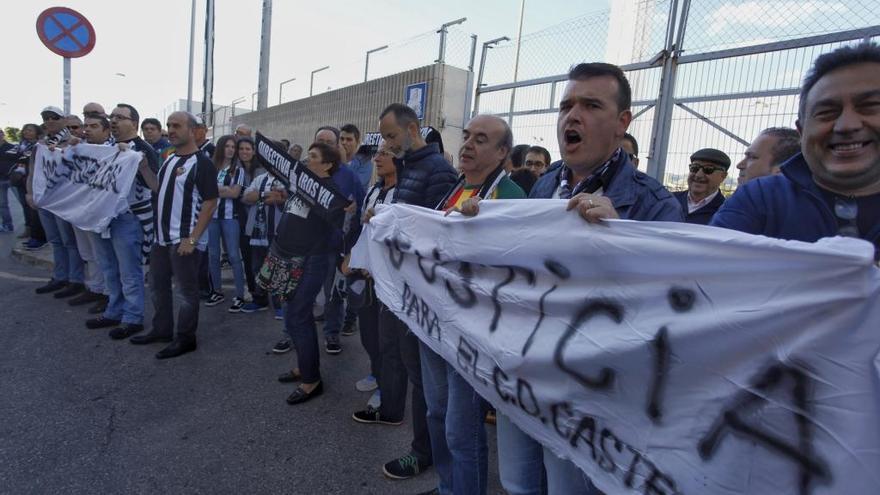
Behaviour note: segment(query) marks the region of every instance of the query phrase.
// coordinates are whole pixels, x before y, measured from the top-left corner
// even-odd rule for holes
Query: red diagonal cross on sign
[[[48,41],[53,44],[67,36],[81,49],[86,48],[73,34],[74,30],[83,24],[83,20],[79,19],[69,28],[65,28],[63,24],[58,20],[55,14],[49,14],[47,21],[50,20],[55,23],[56,23],[61,32],[56,36]]]
[[[66,58],[76,58],[85,56],[93,50],[96,41],[94,29],[88,19],[75,10],[65,7],[52,7],[41,12],[37,19],[36,30],[41,41],[48,49],[56,54]],[[65,24],[70,24],[66,28]]]

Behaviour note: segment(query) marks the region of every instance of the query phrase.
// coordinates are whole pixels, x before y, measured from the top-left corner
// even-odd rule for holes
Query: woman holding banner
[[[285,299],[284,318],[285,330],[294,344],[297,355],[298,367],[280,376],[279,381],[286,383],[301,381],[300,385],[287,399],[288,404],[298,404],[323,394],[319,365],[319,349],[313,308],[317,295],[321,290],[329,268],[328,258],[332,248],[330,239],[334,232],[341,229],[345,213],[341,207],[327,208],[314,200],[315,195],[298,189],[288,200],[279,223],[276,237],[257,277],[257,283],[266,290]],[[297,174],[308,175],[295,181],[300,184],[306,183],[310,190],[320,190],[344,200],[337,190],[331,177],[340,167],[340,154],[338,148],[316,142],[309,147],[307,170],[299,170]]]

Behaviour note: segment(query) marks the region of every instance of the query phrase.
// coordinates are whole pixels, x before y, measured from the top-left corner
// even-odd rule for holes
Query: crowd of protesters
[[[880,47],[871,43],[837,49],[818,58],[802,83],[796,129],[775,127],[759,132],[737,165],[739,187],[728,199],[720,190],[732,163],[728,154],[713,148],[695,149],[690,157],[687,191],[672,192],[639,169],[639,144],[627,130],[632,119],[630,83],[618,66],[588,62],[572,67],[559,107],[557,131],[561,160],[553,162],[547,148],[514,144],[514,135],[504,119],[480,114],[465,125],[455,168],[436,131],[422,128],[414,111],[403,104],[391,103],[375,120],[383,139],[377,147],[361,146],[361,131],[353,124],[320,126],[308,147],[286,141],[277,142],[324,184],[331,185],[350,202],[345,209],[326,216],[305,204],[259,163],[251,128],[239,125],[234,134],[207,140],[205,123],[191,113],[174,112],[163,126],[154,118],[142,119],[133,105],[119,103],[108,113],[95,102],[84,107],[81,120],[49,105],[41,111],[42,125],[24,124],[18,144],[0,142],[0,231],[14,231],[6,194],[11,190],[23,209],[26,227],[21,237],[27,250],[51,245],[54,263],[51,279],[35,291],[75,305],[90,305],[87,328],[111,328],[109,336],[139,345],[168,344],[155,357],[171,358],[196,350],[199,307],[224,304],[222,266],[231,268],[233,284],[229,312],[247,314],[270,309],[283,324],[283,334],[272,350],[279,355],[294,350],[297,360],[276,379],[297,385],[286,401],[293,406],[316,398],[323,393],[317,323],[323,319],[323,349],[329,356],[343,352],[339,336],[359,332],[370,363],[369,373],[353,387],[374,394],[351,418],[362,424],[400,425],[404,420],[408,387],[411,391],[412,443],[407,453],[382,465],[384,475],[398,480],[417,476],[433,465],[440,481],[433,493],[486,493],[488,454],[485,421],[491,407],[451,365],[425,345],[377,298],[369,271],[348,269],[349,252],[379,204],[399,203],[478,216],[480,202],[497,199],[558,198],[590,224],[609,219],[700,223],[772,237],[810,242],[837,235],[865,238],[880,254]],[[82,142],[133,149],[143,156],[129,195],[129,210],[113,219],[105,233],[82,231],[33,202],[31,169],[37,142],[56,149]],[[502,485],[511,494],[567,494],[600,493],[580,469],[543,447],[499,412],[497,416],[498,463]],[[144,332],[146,286],[152,295],[153,311],[150,332]],[[171,279],[182,296],[175,328]],[[318,299],[323,299],[323,314],[315,316]]]

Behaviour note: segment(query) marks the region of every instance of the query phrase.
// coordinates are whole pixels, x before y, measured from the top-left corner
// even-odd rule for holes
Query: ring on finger
[[[592,199],[588,199],[588,203],[590,208],[596,207]]]

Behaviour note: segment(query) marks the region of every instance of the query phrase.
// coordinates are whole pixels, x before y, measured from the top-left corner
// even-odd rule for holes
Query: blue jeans
[[[487,489],[488,450],[484,422],[488,405],[460,375],[441,357],[420,341],[420,350],[423,386],[427,408],[427,417],[434,465],[439,478],[439,493],[444,494],[485,494]]]
[[[119,320],[123,323],[136,324],[143,324],[145,299],[144,278],[141,249],[143,234],[139,220],[132,212],[126,212],[113,219],[109,226],[110,239],[103,239],[99,234],[87,233],[95,238],[96,258],[104,277],[105,288],[108,292],[109,300],[103,316],[108,319]]]
[[[293,342],[297,356],[298,367],[302,376],[302,382],[309,384],[320,381],[319,348],[317,337],[317,330],[313,313],[313,307],[317,296],[323,287],[328,267],[328,259],[326,255],[315,255],[307,258],[303,266],[303,274],[296,289],[288,298],[284,308],[284,319],[285,331]]]
[[[544,466],[546,470],[548,491],[549,495],[602,495],[602,492],[595,488],[590,479],[583,471],[570,461],[557,457],[553,452],[544,447]]]
[[[508,417],[499,411],[497,415],[497,444],[500,481],[505,491],[510,495],[547,495],[547,485],[543,462],[543,447],[537,442],[519,429]]]
[[[83,283],[84,277],[84,266],[77,249],[75,237],[72,226],[67,222],[45,209],[39,209],[39,217],[48,241],[52,245],[54,266],[52,279],[72,283]]]
[[[8,195],[11,187],[9,180],[0,180],[0,222],[4,226],[12,228],[13,224],[9,204]]]
[[[209,268],[212,284],[216,292],[222,292],[222,283],[220,262],[221,258],[221,235],[226,248],[228,258],[233,270],[236,297],[244,298],[244,269],[239,248],[240,228],[238,220],[232,219],[216,219],[211,220],[208,231],[209,235],[208,247],[209,263]]]

